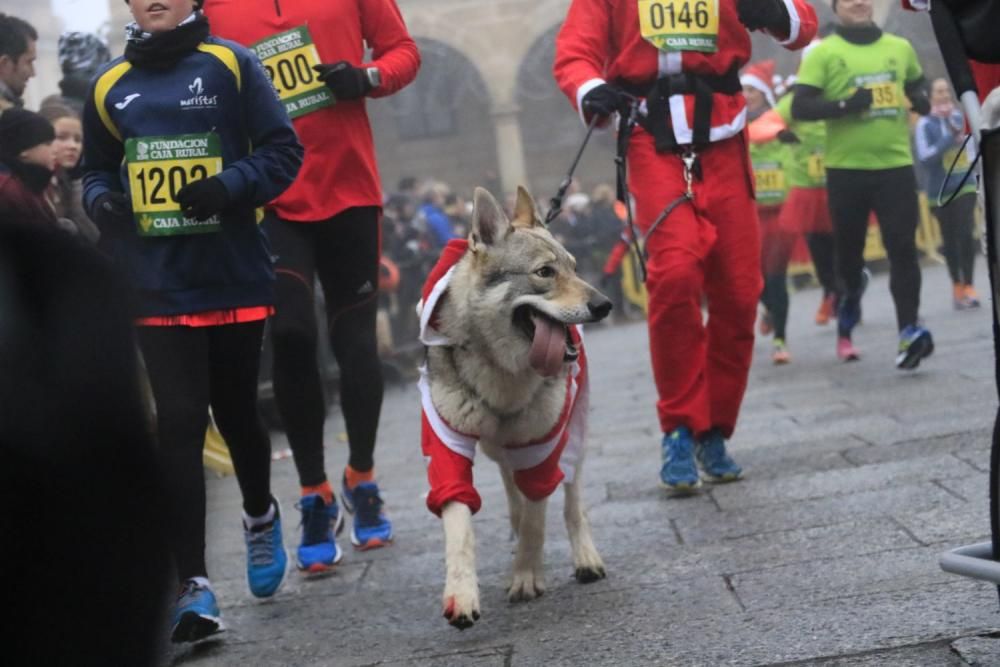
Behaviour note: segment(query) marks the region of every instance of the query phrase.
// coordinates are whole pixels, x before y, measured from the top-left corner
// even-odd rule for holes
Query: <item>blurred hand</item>
[[[790,20],[787,10],[782,0],[737,0],[737,8],[739,20],[749,30],[771,29],[782,32],[788,28]]]
[[[110,191],[98,196],[94,203],[92,213],[93,220],[101,230],[112,230],[125,224],[131,224],[133,218],[130,200],[124,193]]]
[[[794,144],[801,143],[799,137],[794,132],[787,128],[786,128],[778,132],[777,137],[778,141],[785,144]]]
[[[873,102],[873,93],[871,89],[863,87],[859,87],[852,96],[845,101],[845,110],[848,112],[862,112],[870,109]]]

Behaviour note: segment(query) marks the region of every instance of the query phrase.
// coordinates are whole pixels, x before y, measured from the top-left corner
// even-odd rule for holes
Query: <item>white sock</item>
[[[243,512],[243,518],[244,524],[247,529],[250,529],[270,523],[275,518],[276,510],[274,502],[272,502],[269,507],[268,512],[259,517],[251,517],[245,512]]]

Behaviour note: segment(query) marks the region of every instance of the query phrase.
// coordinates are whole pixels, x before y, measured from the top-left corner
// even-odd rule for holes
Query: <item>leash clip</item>
[[[693,183],[694,175],[696,167],[697,155],[692,146],[686,146],[681,156],[684,166],[684,176],[686,187],[686,198],[694,200]]]

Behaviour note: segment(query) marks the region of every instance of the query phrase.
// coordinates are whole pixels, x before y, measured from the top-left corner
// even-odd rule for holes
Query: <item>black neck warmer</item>
[[[849,42],[856,44],[864,45],[873,43],[879,39],[882,35],[882,31],[875,23],[861,26],[837,26],[836,33]]]
[[[124,56],[127,61],[136,67],[165,70],[171,68],[184,57],[196,49],[209,35],[209,24],[207,18],[200,14],[194,20],[169,31],[155,34],[145,39],[129,41],[126,46]]]

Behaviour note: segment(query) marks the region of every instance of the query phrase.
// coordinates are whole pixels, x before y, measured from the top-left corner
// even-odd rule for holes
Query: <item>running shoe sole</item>
[[[225,631],[225,628],[220,618],[202,615],[191,611],[183,614],[172,630],[171,639],[172,643],[185,643],[196,642]]]
[[[693,482],[682,482],[674,484],[668,484],[660,480],[660,486],[664,488],[667,492],[668,496],[673,497],[681,497],[695,495],[697,491],[701,488],[702,484],[700,479]]]
[[[376,538],[370,538],[367,542],[363,543],[358,539],[352,527],[350,539],[353,546],[359,551],[364,551],[384,547],[392,543],[393,539],[393,535],[391,533],[386,539]]]
[[[925,332],[911,343],[905,352],[898,354],[896,360],[896,367],[902,370],[912,370],[918,367],[922,359],[930,357],[934,350],[934,346],[932,338],[929,332]]]
[[[738,473],[730,473],[720,476],[713,475],[703,470],[701,473],[701,478],[705,481],[714,484],[721,484],[733,482],[742,479],[743,475],[742,471]]]

